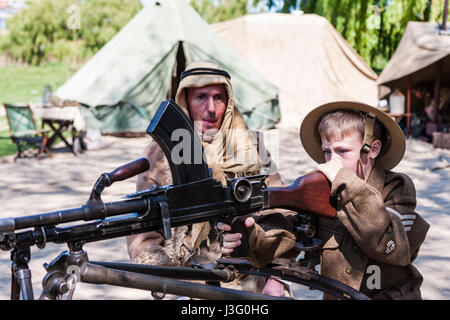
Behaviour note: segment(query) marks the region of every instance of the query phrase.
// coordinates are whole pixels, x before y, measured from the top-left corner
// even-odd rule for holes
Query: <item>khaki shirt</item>
[[[421,299],[420,289],[423,279],[419,272],[412,264],[417,256],[430,225],[415,211],[416,203],[415,187],[411,179],[406,175],[387,171],[375,166],[367,182],[359,178],[352,170],[345,168],[341,169],[333,182],[331,192],[332,196],[337,198],[337,217],[334,219],[319,217],[317,236],[324,243],[321,253],[321,274],[325,276],[342,282],[360,291],[374,299]],[[253,251],[249,261],[257,267],[268,263],[274,258],[289,256],[289,251],[295,243],[295,238],[289,231],[295,223],[292,216],[280,217],[270,217],[281,227],[269,229],[262,226],[256,226],[251,235]],[[325,294],[324,299],[332,298]]]

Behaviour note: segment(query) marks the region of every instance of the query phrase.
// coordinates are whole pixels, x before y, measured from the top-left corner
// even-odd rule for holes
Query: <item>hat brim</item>
[[[322,116],[329,112],[339,110],[356,110],[364,112],[371,112],[375,114],[377,120],[381,122],[389,133],[391,140],[387,149],[377,160],[377,164],[387,170],[391,170],[400,162],[404,155],[406,148],[406,142],[403,132],[397,123],[387,114],[379,109],[363,103],[340,101],[325,104],[314,109],[306,116],[302,122],[300,129],[300,138],[303,146],[310,157],[318,163],[325,163],[325,158],[322,149],[319,135],[317,130],[317,126]]]

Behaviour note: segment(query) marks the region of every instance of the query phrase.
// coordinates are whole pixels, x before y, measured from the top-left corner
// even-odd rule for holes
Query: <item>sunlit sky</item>
[[[253,0],[249,0],[248,3],[248,12],[251,13],[256,12],[260,12],[261,10],[266,11],[276,11],[282,8],[283,4],[283,0],[274,0],[274,2],[275,6],[270,10],[266,7],[266,2],[264,1],[258,4],[256,8],[252,6]],[[158,0],[140,0],[142,4],[143,5],[145,5],[150,4]],[[300,4],[301,0],[297,0]],[[189,2],[189,0],[185,1]],[[218,0],[214,0],[212,1],[216,1]]]

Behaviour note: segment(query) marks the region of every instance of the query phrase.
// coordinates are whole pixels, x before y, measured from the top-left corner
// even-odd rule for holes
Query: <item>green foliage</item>
[[[247,0],[190,0],[190,4],[209,24],[227,20],[233,19],[247,14]]]
[[[47,61],[55,61],[74,64],[78,64],[93,55],[104,45],[141,9],[140,0],[41,0],[30,2],[27,8],[21,11],[8,21],[9,34],[0,38],[0,49],[10,54],[18,61],[29,64],[38,65]]]
[[[426,21],[441,22],[444,5],[444,0],[328,0],[284,0],[280,12],[290,12],[297,9],[302,10],[306,13],[314,13],[326,17],[352,46],[373,69],[379,72],[383,69],[395,51],[409,21]],[[270,8],[275,7],[275,0],[254,0],[253,5],[263,2]]]

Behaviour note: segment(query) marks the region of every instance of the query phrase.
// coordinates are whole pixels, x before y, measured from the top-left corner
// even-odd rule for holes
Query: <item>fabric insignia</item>
[[[416,215],[412,214],[401,214],[397,211],[389,207],[386,207],[387,210],[396,215],[400,218],[404,227],[405,231],[410,231],[415,221],[416,217]]]
[[[388,254],[392,253],[395,249],[396,246],[394,241],[392,240],[391,240],[387,242],[385,253]]]

